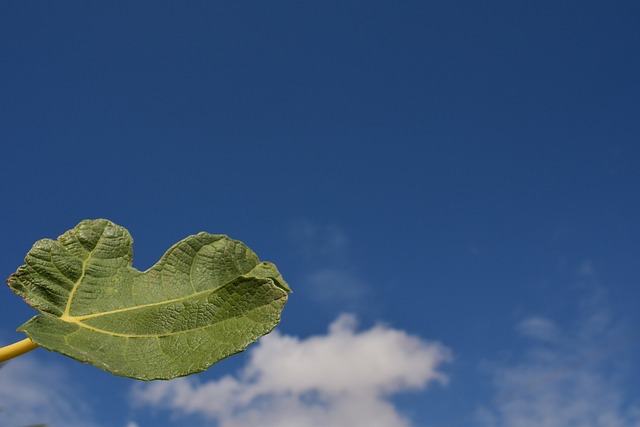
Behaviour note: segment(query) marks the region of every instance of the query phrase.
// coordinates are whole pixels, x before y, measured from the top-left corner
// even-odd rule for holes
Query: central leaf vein
[[[177,298],[151,303],[128,307],[85,315],[79,316],[67,316],[62,320],[67,320],[73,322],[77,321],[78,322],[89,319],[111,314],[115,314],[130,311],[169,304],[186,300],[195,297],[209,293],[212,293],[220,289],[225,286],[221,286],[220,288],[212,290],[210,289],[187,295]]]
[[[65,321],[72,323],[74,323],[80,327],[95,332],[117,337],[132,338],[157,338],[182,334],[205,329],[213,326],[217,324],[225,322],[235,318],[245,318],[248,322],[251,318],[247,316],[247,313],[251,313],[263,307],[258,306],[248,310],[243,313],[239,313],[235,315],[219,319],[219,320],[197,327],[167,333],[149,334],[128,334],[110,331],[85,324],[77,318],[72,318]]]

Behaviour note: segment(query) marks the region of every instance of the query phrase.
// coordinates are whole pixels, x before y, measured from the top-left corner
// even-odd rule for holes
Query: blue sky
[[[640,124],[640,7],[637,2],[461,1],[187,2],[5,2],[0,7],[0,135],[3,164],[0,269],[6,277],[18,268],[35,240],[56,237],[86,218],[107,218],[129,229],[134,239],[134,267],[146,270],[176,241],[200,231],[227,234],[246,243],[264,259],[275,262],[294,290],[277,331],[246,351],[188,379],[144,384],[117,377],[39,348],[0,369],[0,425],[17,426],[40,421],[55,426],[136,427],[204,426],[557,427],[637,427],[640,423],[639,353],[640,319]],[[5,287],[0,292],[0,339],[7,344],[23,337],[14,330],[36,313]]]

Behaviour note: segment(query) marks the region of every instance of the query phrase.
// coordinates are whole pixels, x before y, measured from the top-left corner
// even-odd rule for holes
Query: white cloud
[[[35,358],[26,355],[4,364],[0,370],[0,406],[4,409],[0,413],[0,425],[7,426],[18,426],[45,423],[50,427],[90,427],[95,425],[89,419],[89,410],[78,393],[66,385],[72,383],[63,370],[54,366],[39,364]]]
[[[134,388],[133,395],[137,404],[169,409],[175,413],[196,414],[218,421],[220,427],[237,427],[250,425],[257,427],[408,427],[412,423],[400,413],[389,398],[396,393],[412,390],[422,390],[431,382],[446,383],[447,378],[439,369],[441,364],[451,360],[450,351],[440,344],[424,341],[403,331],[380,325],[361,332],[356,331],[356,318],[350,315],[343,315],[331,324],[327,334],[301,339],[275,332],[263,338],[250,353],[248,363],[237,376],[226,376],[217,380],[203,383],[187,378],[141,385]]]

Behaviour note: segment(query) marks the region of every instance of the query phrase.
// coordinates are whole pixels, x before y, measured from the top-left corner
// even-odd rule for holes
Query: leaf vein
[[[75,282],[73,287],[69,294],[68,300],[65,309],[61,318],[66,318],[70,317],[70,310],[73,299],[78,288],[82,282],[86,274],[87,265],[92,257],[100,242],[104,235],[106,227],[103,228],[99,237],[94,247],[89,252],[87,258],[83,261],[82,266],[82,271],[80,276],[76,282]]]
[[[80,321],[72,320],[66,320],[76,324],[82,328],[107,335],[128,338],[153,338],[158,339],[164,337],[177,335],[205,329],[216,325],[220,323],[226,322],[237,318],[241,318],[263,307],[264,306],[258,306],[243,313],[239,313],[236,315],[224,318],[196,328],[192,328],[168,333],[156,334],[129,334],[114,332],[84,324]],[[257,322],[252,319],[246,319],[255,323]]]

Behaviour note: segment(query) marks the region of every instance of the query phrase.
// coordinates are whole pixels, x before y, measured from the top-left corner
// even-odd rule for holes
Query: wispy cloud
[[[0,405],[3,410],[0,414],[0,425],[7,426],[18,426],[45,423],[51,427],[90,427],[95,425],[90,419],[88,406],[83,403],[80,393],[67,386],[72,382],[61,368],[54,366],[43,366],[34,357],[24,356],[6,363],[0,370]]]
[[[590,264],[585,264],[578,270],[582,288],[588,291],[588,296],[579,301],[580,312],[575,326],[560,326],[550,319],[542,316],[535,316],[525,319],[517,326],[517,330],[529,343],[528,349],[515,362],[494,368],[494,382],[496,397],[491,405],[486,405],[480,412],[481,425],[488,427],[640,427],[640,399],[627,392],[629,384],[624,383],[624,374],[628,368],[624,350],[632,338],[623,328],[613,324],[607,309],[606,290],[595,281],[593,269]]]
[[[289,236],[306,271],[304,275],[298,282],[298,288],[302,290],[300,295],[306,295],[315,303],[338,305],[344,310],[353,311],[360,311],[365,307],[371,307],[371,287],[366,278],[357,272],[357,264],[353,259],[349,238],[346,232],[336,225],[323,225],[307,220],[292,221],[289,231]]]
[[[346,233],[339,227],[335,225],[322,225],[307,219],[301,219],[292,222],[289,228],[289,237],[301,255],[312,261],[316,262],[320,258],[323,263],[340,263],[345,256],[349,246],[349,239]]]
[[[310,286],[311,296],[316,300],[334,303],[337,301],[345,305],[350,306],[354,302],[361,301],[367,296],[368,290],[368,284],[362,279],[356,275],[347,271],[339,269],[326,268],[315,271],[306,277],[306,281]]]
[[[179,414],[198,414],[206,418],[217,420],[220,427],[254,426],[259,427],[359,427],[408,427],[412,423],[399,412],[389,398],[395,394],[406,391],[423,389],[431,382],[446,383],[447,378],[440,370],[441,365],[451,359],[450,351],[440,344],[426,341],[402,331],[381,324],[358,333],[354,316],[342,315],[330,325],[327,334],[300,339],[275,332],[263,338],[251,352],[248,363],[238,374],[203,383],[190,379],[179,379],[168,382],[139,385],[133,389],[134,401],[141,405],[166,409]]]

